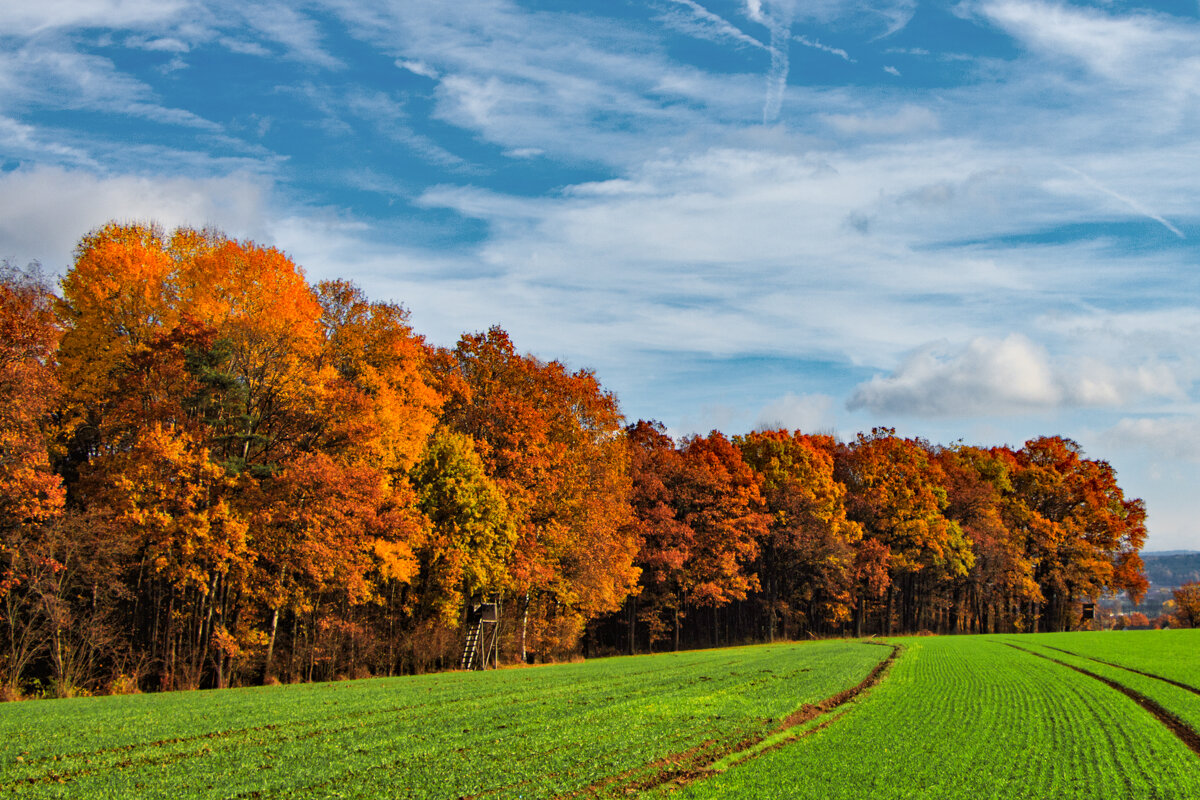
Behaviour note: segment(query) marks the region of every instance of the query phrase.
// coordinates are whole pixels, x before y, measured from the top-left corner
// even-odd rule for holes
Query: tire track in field
[[[566,794],[557,796],[554,800],[569,800],[615,795],[622,796],[649,791],[670,784],[672,788],[678,788],[713,774],[712,765],[728,757],[746,753],[739,763],[785,745],[823,729],[842,717],[844,711],[804,732],[757,750],[753,749],[768,738],[792,730],[841,707],[865,693],[882,681],[903,647],[883,642],[868,641],[863,643],[890,648],[891,652],[859,683],[816,704],[805,704],[787,716],[779,726],[765,734],[751,737],[724,748],[710,749],[716,742],[710,740],[681,753],[673,754]],[[659,768],[654,773],[637,777],[648,768]]]
[[[1073,670],[1103,683],[1127,696],[1153,716],[1196,754],[1200,757],[1200,734],[1183,720],[1154,700],[1116,681],[1083,668],[1005,641],[1006,645],[1030,655],[1050,661]]]
[[[1069,655],[1109,666],[1131,672],[1163,682],[1200,696],[1200,689],[1188,684],[1169,678],[1095,657],[1077,653],[1064,649],[1043,644],[1039,646]]]

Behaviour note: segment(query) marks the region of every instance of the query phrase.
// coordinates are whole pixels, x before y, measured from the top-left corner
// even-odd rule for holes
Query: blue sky
[[[1200,548],[1200,305],[1200,192],[1200,4],[1002,0],[864,3],[853,0],[425,0],[232,3],[183,0],[21,0],[0,5],[0,256],[62,272],[80,235],[111,218],[216,227],[284,249],[315,279],[348,276],[374,296],[408,305],[415,327],[437,345],[498,322],[530,353],[596,370],[630,418],[660,418],[676,434],[780,425],[850,435],[878,424],[945,443],[1013,444],[1041,434],[1066,434],[1117,468],[1123,486],[1149,503],[1152,549]]]

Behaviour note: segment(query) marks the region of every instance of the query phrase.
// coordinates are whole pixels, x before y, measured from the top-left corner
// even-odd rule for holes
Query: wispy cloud
[[[95,168],[99,167],[98,162],[84,149],[47,139],[34,127],[0,115],[0,149],[14,157],[29,159],[35,161],[65,164]]]
[[[65,28],[86,27],[110,29],[135,28],[148,25],[159,25],[184,13],[193,3],[188,0],[58,0],[53,2],[8,2],[0,4],[0,30],[10,35],[34,35]]]
[[[320,125],[333,135],[340,137],[354,137],[365,125],[380,135],[405,146],[426,161],[455,169],[468,168],[467,162],[428,137],[413,130],[403,99],[386,92],[365,90],[356,86],[330,86],[309,82],[287,90],[289,94],[302,97],[322,115]]]
[[[339,69],[345,66],[342,61],[329,53],[322,43],[322,35],[319,27],[314,21],[287,5],[279,4],[264,5],[253,3],[242,6],[241,13],[248,24],[261,34],[284,47],[288,57],[329,69]]]
[[[869,8],[885,20],[885,31],[874,38],[877,40],[889,37],[903,30],[909,23],[915,15],[917,4],[914,0],[901,0],[897,2],[876,6],[872,4]]]
[[[927,108],[910,104],[906,104],[891,114],[830,114],[822,115],[822,119],[829,125],[843,134],[856,135],[874,135],[907,136],[914,134],[938,130],[941,125],[937,115]]]
[[[1188,125],[1186,109],[1193,106],[1200,91],[1200,24],[1195,19],[1147,11],[1089,8],[1038,0],[986,0],[975,6],[980,16],[1013,36],[1032,52],[1053,62],[1083,66],[1091,75],[1113,85],[1140,89],[1158,97],[1153,118],[1167,120],[1173,126]]]
[[[1161,458],[1176,458],[1200,463],[1200,419],[1193,415],[1170,414],[1151,417],[1125,417],[1099,436],[1107,447],[1137,450],[1154,454]]]
[[[148,84],[119,70],[111,60],[43,43],[26,45],[14,51],[0,52],[0,110],[5,107],[77,109],[122,113],[133,117],[215,132],[221,130],[219,125],[185,109],[166,106],[156,102],[155,93]]]

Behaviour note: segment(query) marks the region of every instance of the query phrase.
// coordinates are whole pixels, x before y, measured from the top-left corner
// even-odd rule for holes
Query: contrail
[[[771,64],[767,77],[767,86],[763,112],[763,123],[767,124],[776,120],[781,110],[789,69],[789,49],[791,41],[791,27],[794,14],[794,3],[789,0],[772,5],[778,6],[774,13],[768,14],[763,12],[761,0],[746,0],[747,12],[751,19],[760,22],[768,27],[771,35],[770,46]]]
[[[769,47],[753,37],[746,34],[727,20],[713,13],[693,0],[670,0],[678,5],[682,5],[690,10],[700,19],[713,25],[718,33],[739,42],[769,51]]]
[[[1118,193],[1102,184],[1087,174],[1075,168],[1065,164],[1059,164],[1065,169],[1077,175],[1094,188],[1123,203],[1139,214],[1159,223],[1179,238],[1186,240],[1185,234],[1168,220],[1152,211],[1136,201]]]

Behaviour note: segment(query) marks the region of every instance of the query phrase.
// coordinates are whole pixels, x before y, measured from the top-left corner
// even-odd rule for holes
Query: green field
[[[857,798],[1200,798],[1200,760],[1186,736],[1200,729],[1200,631],[1149,632],[895,639],[900,656],[886,664],[893,648],[853,641],[812,642],[600,660],[558,666],[251,689],[28,702],[0,706],[0,792],[18,797],[137,798],[507,798],[615,796]]]
[[[23,797],[137,797],[186,798],[283,797],[443,798],[485,794],[497,797],[550,797],[577,792],[625,796],[625,789],[651,782],[660,771],[693,769],[765,736],[802,704],[815,704],[862,681],[891,649],[857,642],[819,642],[599,660],[582,664],[297,686],[18,703],[0,707],[0,791]]]
[[[800,798],[1065,798],[1107,800],[1118,798],[1200,798],[1200,757],[1161,722],[1116,688],[1039,655],[1062,656],[1042,645],[1049,642],[1076,644],[1075,634],[1058,639],[1035,636],[896,639],[906,648],[886,679],[840,719],[797,742],[687,787],[681,798],[750,798],[773,796]],[[1193,694],[1151,678],[1125,672],[1117,682],[1181,702]],[[1200,631],[1189,631],[1171,644],[1191,642],[1190,660],[1200,659]],[[1139,649],[1140,664],[1158,665],[1153,654]],[[1122,633],[1103,634],[1118,642]]]

